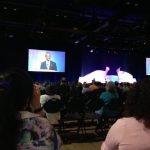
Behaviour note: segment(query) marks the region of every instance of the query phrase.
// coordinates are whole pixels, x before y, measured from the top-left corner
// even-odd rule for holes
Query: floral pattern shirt
[[[18,129],[17,140],[17,150],[58,150],[60,149],[61,141],[59,137],[56,133],[53,127],[46,118],[40,117],[39,115],[26,111],[22,111],[18,113],[19,118],[18,120],[20,124],[20,128]]]

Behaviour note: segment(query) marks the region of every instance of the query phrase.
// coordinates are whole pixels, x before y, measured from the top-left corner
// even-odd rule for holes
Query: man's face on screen
[[[45,55],[47,61],[50,61],[50,55],[51,54],[47,53]]]

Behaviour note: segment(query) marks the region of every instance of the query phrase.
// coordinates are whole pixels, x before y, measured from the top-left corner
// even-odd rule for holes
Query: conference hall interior
[[[150,69],[150,5],[148,0],[0,0],[0,68],[1,72],[0,77],[0,100],[2,103],[0,108],[5,107],[6,111],[9,111],[3,102],[3,96],[1,91],[11,87],[11,80],[2,79],[3,72],[13,70],[23,70],[32,80],[33,86],[33,90],[39,90],[39,107],[33,111],[30,109],[29,113],[37,114],[48,121],[51,126],[59,137],[59,141],[57,144],[61,141],[59,150],[110,150],[108,144],[108,140],[104,143],[110,129],[114,123],[126,116],[126,107],[128,96],[133,97],[129,92],[135,88],[140,91],[140,82],[144,80],[149,81]],[[150,97],[148,90],[143,90],[145,97]],[[29,141],[36,147],[38,144],[33,143],[34,136]],[[4,113],[0,110],[3,116],[0,115],[0,120],[3,121]],[[134,110],[129,116],[134,117],[138,120],[139,118],[133,115]],[[143,89],[148,87],[143,83]],[[2,136],[0,128],[0,137]],[[109,140],[112,137],[108,136]],[[130,105],[134,105],[132,102]],[[26,111],[24,108],[22,111]]]

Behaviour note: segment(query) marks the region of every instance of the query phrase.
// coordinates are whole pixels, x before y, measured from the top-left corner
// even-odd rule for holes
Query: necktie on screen
[[[49,69],[49,65],[50,66],[48,62],[47,64],[47,69]]]

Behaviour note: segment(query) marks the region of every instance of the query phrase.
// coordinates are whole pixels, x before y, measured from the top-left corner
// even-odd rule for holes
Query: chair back
[[[43,106],[44,110],[48,113],[55,113],[60,111],[63,106],[62,101],[55,98],[51,98],[53,99],[49,99]]]
[[[120,102],[119,98],[112,98],[110,102],[107,104],[104,105],[111,111],[120,111]]]

